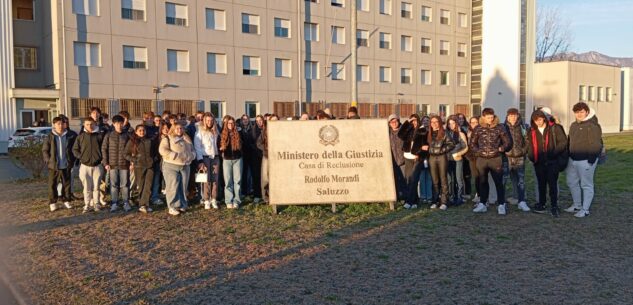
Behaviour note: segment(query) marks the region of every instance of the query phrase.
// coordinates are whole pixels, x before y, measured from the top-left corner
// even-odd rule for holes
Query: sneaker
[[[580,209],[582,210],[580,210],[576,213],[573,215],[578,218],[583,218],[590,215],[590,213],[588,211],[584,210]]]
[[[235,209],[239,209],[240,208],[240,204],[238,203],[233,203],[233,208]]]
[[[521,211],[525,212],[529,212],[531,210],[525,201],[521,201],[518,205],[518,207]]]
[[[551,211],[551,215],[555,218],[559,218],[560,216],[560,210],[557,208],[552,208]]]
[[[83,208],[83,209],[82,213],[86,213],[89,212],[90,207],[89,206],[88,204],[85,204]]]
[[[576,213],[581,210],[581,207],[576,205],[573,205],[571,206],[566,209],[564,209],[565,212],[572,213]]]
[[[178,208],[177,210],[182,213],[186,212],[188,210],[185,208]]]
[[[101,194],[100,194],[99,198],[99,202],[103,208],[104,207],[107,206],[107,202],[105,200],[105,196]]]
[[[255,197],[253,201],[254,204],[259,204],[261,201],[261,199],[257,197]]]
[[[114,212],[118,210],[118,204],[113,202],[111,205],[110,212]]]
[[[52,204],[49,204],[50,211],[53,212],[57,210],[57,205],[54,203],[50,203]]]
[[[66,209],[72,209],[72,204],[71,206],[70,202],[64,202],[63,204]]]
[[[139,209],[139,212],[146,213],[148,212],[147,208],[145,206],[141,206]]]
[[[212,207],[215,209],[219,209],[219,207],[217,202],[214,198],[211,202]]]
[[[92,203],[93,208],[95,212],[99,212],[101,209],[99,205],[100,204],[94,203]]]
[[[417,209],[418,207],[418,205],[417,204],[413,204],[412,206],[411,204],[411,209]]]
[[[405,203],[404,206],[405,209],[410,209],[411,207],[412,206],[408,203]]]
[[[505,203],[503,204],[498,205],[498,214],[501,215],[506,215],[506,205]]]
[[[546,210],[544,206],[538,205],[536,205],[532,210],[532,212],[540,214],[544,214]]]
[[[442,204],[440,207],[440,210],[444,210],[443,211],[447,210],[447,205],[446,204]]]
[[[172,208],[169,208],[168,213],[170,215],[176,216],[180,214],[181,213],[177,210]]]
[[[202,203],[204,203],[204,209],[207,210],[211,209],[211,205],[210,201],[206,200]]]
[[[479,203],[480,201],[480,197],[477,195],[475,195],[472,201],[475,203]]]
[[[483,213],[487,212],[487,208],[486,205],[480,202],[479,202],[473,210],[474,213]]]
[[[437,209],[438,205],[437,207],[437,204],[433,204],[429,207],[432,209]]]
[[[129,212],[131,210],[131,206],[130,206],[129,202],[125,202],[123,208],[125,212]]]

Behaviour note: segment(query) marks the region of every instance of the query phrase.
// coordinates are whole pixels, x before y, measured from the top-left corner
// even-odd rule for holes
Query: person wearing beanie
[[[392,114],[388,117],[389,133],[390,143],[392,158],[392,162],[394,173],[394,179],[396,186],[397,200],[406,200],[406,180],[404,175],[405,171],[405,161],[403,149],[403,140],[397,136],[401,126],[399,115]]]

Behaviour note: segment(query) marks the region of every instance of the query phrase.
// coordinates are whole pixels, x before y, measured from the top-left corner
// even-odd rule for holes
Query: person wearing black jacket
[[[58,184],[60,180],[62,184],[62,198],[64,206],[68,209],[72,208],[70,201],[72,200],[71,185],[71,175],[72,169],[75,159],[72,153],[72,148],[76,139],[76,133],[71,133],[65,130],[62,117],[55,117],[53,120],[53,130],[44,140],[42,148],[43,157],[44,161],[48,168],[49,205],[50,211],[55,211],[57,207],[56,203],[58,199]]]
[[[421,172],[427,163],[429,146],[427,136],[428,130],[420,124],[420,117],[416,114],[412,114],[407,121],[404,122],[400,128],[398,135],[403,141],[403,149],[405,160],[405,176],[407,180],[407,190],[408,194],[404,206],[406,209],[418,207],[418,201],[417,186],[419,182]]]
[[[152,212],[150,205],[149,206],[152,193],[152,186],[154,175],[154,168],[158,160],[158,141],[154,138],[146,138],[146,126],[141,124],[135,127],[135,133],[127,143],[125,147],[125,159],[130,162],[130,168],[134,171],[136,178],[136,185],[139,195],[139,211],[145,213]]]
[[[242,142],[243,159],[242,176],[241,195],[245,197],[251,195],[255,188],[255,182],[253,178],[253,173],[255,170],[255,163],[256,138],[253,138],[252,130],[253,126],[248,115],[243,113],[239,121],[235,122],[239,125],[238,131]],[[258,197],[257,204],[260,201]]]
[[[110,211],[113,212],[118,209],[119,195],[121,195],[121,201],[126,212],[132,209],[129,204],[130,166],[129,162],[125,157],[125,148],[130,136],[128,132],[123,129],[124,125],[124,117],[117,115],[112,118],[114,130],[105,136],[102,146],[103,163],[105,170],[109,173],[111,192],[111,207]]]
[[[394,178],[397,196],[397,200],[406,200],[407,192],[406,180],[404,175],[405,171],[405,161],[403,149],[403,140],[397,136],[401,125],[399,116],[395,114],[391,114],[388,118],[389,131],[389,135],[392,159],[392,165],[394,173]]]
[[[525,172],[525,162],[527,151],[526,129],[525,127],[518,109],[514,108],[510,108],[507,112],[506,121],[504,125],[512,139],[512,148],[505,154],[508,161],[505,165],[511,181],[515,199],[518,200],[518,208],[525,212],[529,212],[530,209],[526,202],[525,193],[525,184],[524,180]]]
[[[447,154],[455,148],[455,144],[446,132],[443,126],[441,118],[436,115],[431,117],[430,122],[430,130],[427,134],[427,142],[429,146],[428,151],[429,156],[428,161],[430,167],[433,184],[433,196],[431,209],[437,208],[439,203],[439,207],[442,211],[447,209],[448,193],[448,180],[447,176],[448,168],[448,158]]]
[[[78,136],[73,146],[73,155],[80,161],[79,177],[83,185],[84,205],[83,212],[88,212],[91,206],[96,211],[100,211],[99,204],[99,195],[100,197],[99,187],[103,174],[103,169],[101,165],[102,158],[101,147],[103,139],[103,135],[93,118],[89,117],[84,120],[83,126],[85,131]]]
[[[261,171],[263,155],[263,151],[258,148],[257,144],[257,140],[260,136],[262,132],[264,123],[264,119],[262,115],[257,115],[255,119],[255,123],[250,130],[250,138],[253,142],[253,147],[251,148],[251,152],[252,156],[249,156],[253,160],[248,161],[251,162],[252,187],[253,189],[254,203],[258,203],[263,199],[261,184]]]
[[[558,206],[558,182],[559,172],[566,167],[567,157],[567,139],[564,131],[561,125],[548,121],[546,116],[542,111],[538,110],[531,115],[531,127],[527,137],[528,143],[528,158],[532,161],[536,175],[539,193],[538,203],[534,206],[533,211],[536,213],[544,213],[546,201],[547,189],[549,186],[549,193],[551,204],[551,214],[555,217],[559,217],[560,213]]]
[[[472,211],[476,213],[483,213],[487,211],[486,203],[488,202],[489,192],[488,175],[490,174],[494,182],[497,193],[498,207],[498,215],[506,215],[505,192],[502,181],[503,179],[502,154],[510,150],[512,143],[507,131],[499,123],[499,119],[495,114],[493,108],[485,108],[482,112],[480,119],[480,125],[473,131],[469,149],[476,157],[476,164],[479,177],[480,191],[480,201]]]

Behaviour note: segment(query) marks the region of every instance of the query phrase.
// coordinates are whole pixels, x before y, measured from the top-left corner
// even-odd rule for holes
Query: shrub
[[[40,137],[27,137],[16,141],[15,140],[14,146],[9,152],[9,154],[14,160],[31,174],[33,178],[41,178],[43,173],[46,168],[46,164],[43,159],[42,150],[43,142],[44,138]]]

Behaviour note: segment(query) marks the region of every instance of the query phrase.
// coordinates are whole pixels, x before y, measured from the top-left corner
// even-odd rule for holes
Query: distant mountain
[[[571,52],[560,54],[554,56],[550,59],[546,59],[545,62],[550,61],[558,61],[567,60],[581,62],[600,64],[623,67],[633,67],[633,58],[623,58],[611,57],[598,52],[592,51],[591,52],[581,53],[577,53]]]

